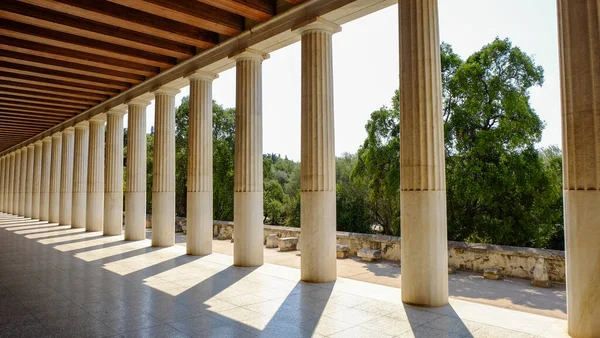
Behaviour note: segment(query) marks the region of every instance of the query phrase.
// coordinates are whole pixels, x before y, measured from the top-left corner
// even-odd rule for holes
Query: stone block
[[[297,250],[298,238],[296,237],[287,237],[285,238],[280,238],[278,243],[279,249],[279,251],[295,251]]]
[[[381,252],[380,250],[368,249],[362,249],[358,250],[357,255],[362,258],[363,261],[372,262],[377,260],[381,258]]]
[[[227,232],[225,228],[220,228],[219,233],[217,237],[218,240],[225,240],[229,239],[227,235]]]
[[[269,234],[266,239],[266,248],[277,248],[279,245],[279,239],[277,235],[275,234]]]
[[[497,280],[501,279],[502,271],[502,269],[498,268],[485,268],[484,271],[484,275],[483,275],[485,279],[496,280]]]
[[[454,274],[455,274],[457,269],[455,268],[457,267],[452,266],[448,266],[448,273],[449,275]]]
[[[336,247],[336,255],[338,259],[344,259],[348,258],[349,254],[349,249],[348,245],[337,244]]]
[[[549,279],[545,262],[544,258],[540,257],[536,261],[533,271],[533,279],[531,283],[533,286],[547,288],[551,287],[551,283]]]

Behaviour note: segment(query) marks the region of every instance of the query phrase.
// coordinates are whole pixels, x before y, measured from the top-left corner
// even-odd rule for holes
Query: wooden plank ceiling
[[[276,12],[278,0],[0,0],[0,152],[34,136],[171,67],[229,38],[239,34],[253,24],[269,20]],[[285,0],[293,5],[303,1]]]

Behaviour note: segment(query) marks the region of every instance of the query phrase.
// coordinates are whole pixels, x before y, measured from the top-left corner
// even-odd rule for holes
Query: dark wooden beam
[[[126,82],[100,78],[92,76],[83,75],[69,72],[59,71],[38,67],[2,61],[0,61],[0,70],[2,71],[20,74],[42,77],[43,78],[68,81],[73,83],[113,88],[121,90],[129,88],[133,82],[133,84],[143,82],[141,81],[134,81]]]
[[[224,10],[201,3],[192,1],[166,0],[108,0],[114,3],[151,14],[158,16],[164,16],[170,19],[193,26],[229,36],[233,36],[241,33],[244,29],[244,19],[243,17]]]
[[[121,92],[117,89],[109,88],[105,87],[88,85],[66,81],[52,79],[35,76],[20,74],[12,72],[8,72],[0,71],[0,80],[5,80],[36,85],[42,84],[47,85],[51,85],[57,88],[70,89],[77,91],[113,96]]]
[[[26,66],[32,66],[84,75],[113,80],[131,83],[139,83],[145,80],[144,76],[106,69],[102,68],[83,65],[46,58],[30,54],[19,53],[5,50],[0,50],[0,61],[4,61],[19,64]]]
[[[15,112],[3,110],[0,110],[0,116],[10,116],[11,119],[25,118],[39,120],[57,122],[55,123],[61,122],[69,118],[71,115],[63,116],[59,116],[53,115],[49,113],[35,113]]]
[[[133,62],[145,64],[158,67],[170,67],[176,64],[177,60],[171,57],[139,50],[132,48],[109,43],[69,34],[21,23],[14,21],[4,19],[0,21],[0,35],[40,43],[52,45],[63,48],[71,49],[118,59]]]
[[[24,103],[20,102],[16,103],[16,102],[0,98],[0,107],[21,109],[38,110],[48,112],[54,112],[71,113],[76,114],[82,111],[81,109],[69,108],[64,107],[64,108],[54,106],[45,104],[33,103]]]
[[[54,86],[49,86],[41,84],[36,84],[20,82],[10,81],[4,79],[0,79],[0,88],[9,89],[13,91],[16,90],[22,90],[30,92],[41,93],[44,95],[50,95],[59,94],[60,96],[76,98],[81,99],[87,99],[97,101],[102,101],[110,97],[109,95],[105,95],[95,94],[83,91],[79,91],[71,89],[58,88]]]
[[[27,4],[14,0],[4,0],[0,5],[0,18],[7,19],[44,28],[49,29],[102,41],[121,45],[177,58],[185,59],[195,54],[195,47],[188,45],[142,33],[126,29],[125,27],[116,27],[59,12],[54,11]],[[205,48],[209,48],[215,45],[217,40],[207,41]]]
[[[41,93],[33,91],[26,90],[18,88],[5,88],[0,83],[0,96],[5,95],[11,95],[26,98],[43,99],[48,100],[52,100],[60,102],[77,103],[92,106],[102,101],[98,100],[93,100],[53,94],[47,93]]]
[[[41,57],[51,58],[56,60],[98,67],[147,76],[152,76],[160,72],[160,68],[139,63],[126,61],[122,60],[60,47],[2,36],[0,34],[0,48],[16,52],[34,54]]]
[[[0,113],[9,115],[28,116],[35,116],[39,118],[56,118],[64,121],[72,117],[75,114],[69,113],[48,112],[40,111],[32,111],[21,109],[12,109],[5,107],[0,109]]]
[[[24,2],[48,9],[87,19],[117,27],[122,27],[142,33],[202,48],[206,48],[206,40],[214,41],[216,33],[207,31],[160,16],[150,14],[115,4],[104,2],[99,6],[97,0],[21,0]]]
[[[263,0],[197,0],[197,1],[231,12],[241,15],[250,19],[262,22],[266,21],[273,17],[274,13],[275,13],[273,5],[267,1]]]
[[[85,110],[91,107],[91,105],[85,105],[46,99],[34,98],[28,97],[24,97],[16,95],[4,94],[0,95],[0,99],[8,101],[31,103],[33,104],[38,103],[44,104],[49,106],[53,106]]]

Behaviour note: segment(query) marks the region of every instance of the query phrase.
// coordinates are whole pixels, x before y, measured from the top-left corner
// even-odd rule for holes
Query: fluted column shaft
[[[13,206],[13,214],[18,216],[22,215],[20,213],[21,187],[20,183],[21,173],[21,159],[22,155],[21,153],[21,149],[15,151],[14,174],[13,199],[14,197]]]
[[[40,219],[40,202],[42,161],[42,141],[37,141],[34,145],[33,167],[32,174],[33,178],[32,183],[32,210],[31,217],[34,219]]]
[[[32,193],[33,183],[34,149],[35,148],[34,144],[27,145],[27,160],[25,188],[25,205],[24,216],[27,218],[32,218]]]
[[[52,135],[52,155],[50,173],[49,208],[49,223],[60,223],[60,199],[61,177],[62,153],[62,133],[59,132]]]
[[[5,209],[7,214],[12,214],[12,200],[13,196],[12,195],[13,175],[14,153],[12,153],[7,155],[7,160],[6,158],[7,163],[6,165],[7,167],[5,187]]]
[[[74,127],[69,127],[62,132],[61,174],[60,195],[60,202],[59,221],[60,225],[71,225],[72,215],[73,175],[74,145]]]
[[[399,2],[400,76],[400,190],[401,219],[402,301],[406,303],[427,306],[441,306],[448,303],[447,242],[445,163],[441,92],[442,88],[441,79],[440,42],[439,37],[437,0],[404,0]]]
[[[123,122],[124,110],[110,110],[107,114],[106,151],[104,205],[104,236],[121,235],[123,227],[123,145],[124,139]]]
[[[336,177],[335,161],[333,71],[332,46],[332,34],[340,30],[339,26],[320,19],[301,28],[301,56],[302,60],[301,67],[302,76],[301,81],[301,220],[302,235],[301,280],[309,282],[334,282],[337,276],[336,261]]]
[[[86,228],[87,188],[88,164],[89,134],[89,123],[87,120],[76,125],[75,129],[73,174],[72,185],[73,183],[72,206],[72,215],[71,224],[73,228]]]
[[[16,151],[10,154],[9,180],[8,185],[8,194],[7,198],[8,202],[8,213],[13,214],[11,215],[16,215],[14,208],[15,206],[15,195],[14,191],[15,185],[15,173]]]
[[[104,222],[104,176],[105,154],[105,124],[106,118],[105,114],[100,114],[89,120],[89,139],[88,166],[86,210],[86,231],[102,231]]]
[[[155,92],[155,120],[154,153],[153,187],[152,196],[152,246],[164,247],[174,245],[175,241],[174,227],[175,217],[175,101],[175,95],[180,91],[170,88],[163,88]]]
[[[0,158],[0,210],[1,212],[5,212],[4,203],[4,197],[5,185],[4,187],[5,181],[6,167],[5,156],[4,156]]]
[[[25,216],[26,190],[27,172],[28,162],[27,164],[28,158],[28,148],[24,146],[21,150],[20,176],[19,187],[19,216]]]
[[[51,165],[52,159],[52,137],[47,137],[43,139],[42,148],[41,172],[40,187],[40,202],[39,217],[40,221],[49,221],[50,195]]]
[[[190,108],[188,136],[188,168],[187,191],[187,255],[206,255],[212,253],[213,217],[212,148],[212,81],[216,78],[216,74],[199,71],[189,77],[190,83],[190,99],[189,104]]]
[[[234,234],[234,266],[259,266],[263,264],[263,170],[262,147],[262,62],[269,55],[253,50],[245,50],[234,57],[236,61],[236,121],[234,167],[234,220],[236,227]]]
[[[127,166],[126,170],[127,174],[125,197],[125,240],[141,240],[145,239],[146,229],[146,182],[147,171],[146,164],[146,107],[149,102],[138,100],[134,100],[128,104],[128,123]]]
[[[563,147],[563,175],[566,259],[568,333],[573,337],[600,337],[600,235],[600,42],[600,0],[558,0],[558,15],[561,79]]]

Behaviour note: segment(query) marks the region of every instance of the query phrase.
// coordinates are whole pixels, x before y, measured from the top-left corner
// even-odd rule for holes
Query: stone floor
[[[311,284],[299,282],[299,269],[285,265],[296,264],[290,260],[284,265],[268,263],[258,268],[240,268],[232,266],[232,256],[220,252],[225,242],[215,242],[215,254],[202,257],[186,256],[182,245],[166,248],[152,248],[149,241],[125,242],[121,236],[103,237],[101,233],[86,233],[79,230],[0,214],[0,337],[11,337],[267,337],[565,337],[566,322],[562,319],[452,298],[449,305],[439,308],[418,308],[401,304],[399,288],[341,277],[335,283]],[[451,284],[466,283],[463,288],[471,290],[483,285],[477,280],[462,274],[452,278]],[[282,254],[270,251],[266,255],[267,262]],[[454,294],[462,288],[453,286]],[[385,269],[384,265],[370,269]],[[492,291],[484,290],[485,296]]]

